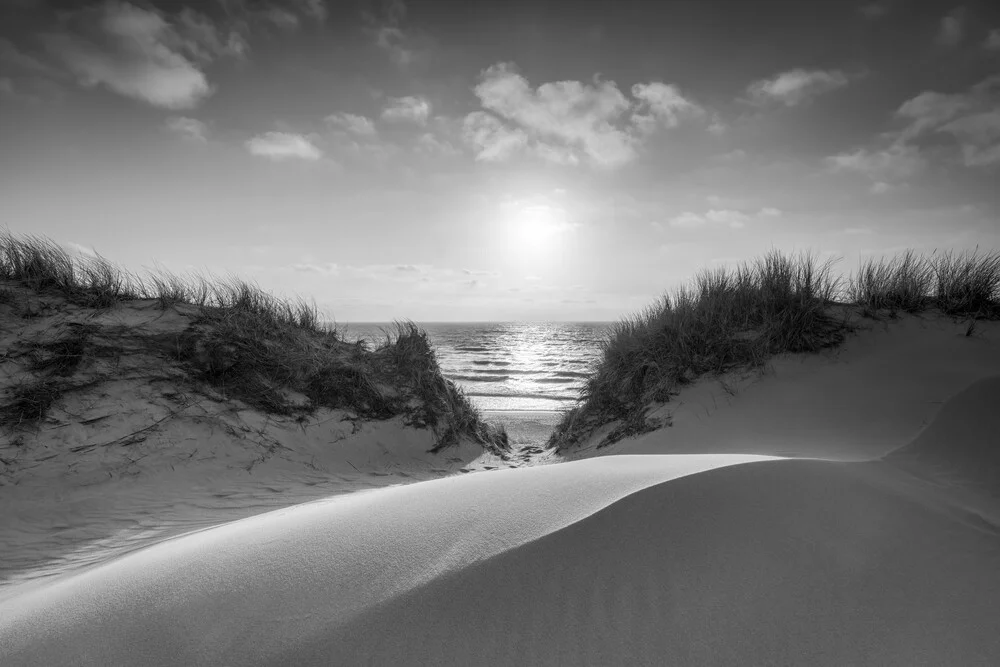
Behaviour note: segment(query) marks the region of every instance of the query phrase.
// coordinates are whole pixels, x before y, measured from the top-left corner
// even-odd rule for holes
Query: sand
[[[1000,505],[996,491],[1000,389],[1000,327],[992,323],[966,338],[964,325],[939,318],[905,318],[859,334],[833,355],[780,357],[763,377],[697,383],[660,409],[675,425],[598,450],[591,441],[574,461],[470,473],[317,500],[183,535],[81,569],[0,588],[0,650],[4,665],[81,665],[576,664],[1000,665]]]

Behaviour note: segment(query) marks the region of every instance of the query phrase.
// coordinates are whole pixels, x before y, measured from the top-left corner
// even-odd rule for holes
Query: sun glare
[[[522,206],[512,213],[509,222],[510,240],[515,250],[534,254],[543,253],[551,249],[555,241],[555,237],[568,229],[564,213],[561,209],[546,205],[537,204]]]

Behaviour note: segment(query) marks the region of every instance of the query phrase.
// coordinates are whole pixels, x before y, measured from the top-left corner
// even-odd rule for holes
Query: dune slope
[[[273,664],[274,658],[323,636],[363,612],[447,574],[559,530],[640,489],[657,483],[717,467],[758,460],[757,456],[704,456],[682,457],[627,457],[447,478],[297,505],[170,540],[71,576],[14,587],[0,593],[0,645],[7,646],[5,665],[116,664],[186,665],[205,664]]]

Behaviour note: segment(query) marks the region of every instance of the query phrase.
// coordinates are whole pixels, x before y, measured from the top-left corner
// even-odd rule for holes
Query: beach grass
[[[636,314],[625,317],[612,326],[602,344],[602,354],[586,381],[577,406],[566,412],[547,444],[565,450],[606,424],[618,422],[599,445],[603,445],[662,426],[645,418],[649,407],[666,401],[682,387],[703,376],[741,369],[761,369],[773,355],[788,352],[813,352],[840,345],[858,326],[852,322],[855,316],[878,318],[935,310],[951,316],[969,318],[969,336],[977,319],[1000,317],[1000,252],[982,253],[976,251],[921,254],[909,250],[895,257],[864,259],[853,276],[836,276],[833,271],[835,259],[821,260],[813,253],[785,254],[776,250],[732,268],[707,269]]]
[[[23,319],[35,318],[52,305],[21,298],[11,286],[25,287],[30,295],[56,296],[80,308],[99,311],[142,301],[153,302],[158,309],[186,308],[191,321],[181,332],[138,334],[148,352],[184,366],[192,379],[214,388],[227,398],[236,399],[272,415],[307,416],[321,407],[344,410],[363,420],[403,416],[409,424],[434,430],[437,450],[469,439],[496,453],[508,449],[504,429],[487,424],[459,387],[443,376],[426,333],[410,322],[395,322],[378,345],[347,342],[334,327],[324,323],[314,301],[277,298],[252,282],[235,277],[221,279],[197,274],[184,278],[160,269],[142,276],[128,272],[100,256],[75,256],[49,238],[0,232],[0,281],[6,282],[0,301]],[[74,389],[73,370],[89,356],[107,353],[91,340],[94,327],[76,326],[56,340],[28,344],[31,376],[9,391],[10,397],[0,408],[4,425],[21,427],[38,423],[59,396]]]

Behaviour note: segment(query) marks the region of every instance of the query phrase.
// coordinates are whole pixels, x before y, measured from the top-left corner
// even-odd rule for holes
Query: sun
[[[520,206],[511,216],[508,223],[510,240],[515,250],[526,253],[537,254],[542,254],[551,249],[557,236],[567,228],[563,210],[548,205],[540,204]]]

